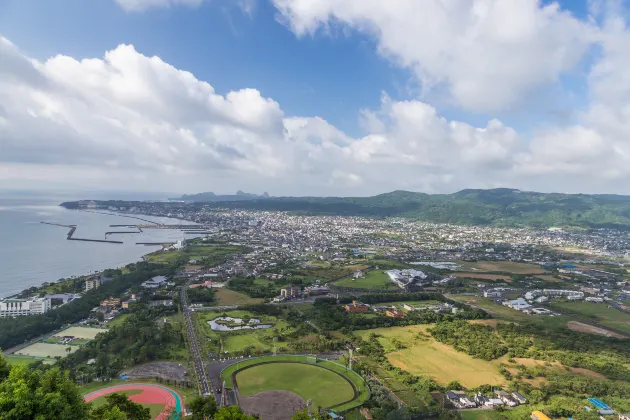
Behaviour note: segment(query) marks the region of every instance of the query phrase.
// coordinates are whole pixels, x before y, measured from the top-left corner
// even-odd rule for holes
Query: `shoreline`
[[[133,243],[133,246],[142,248],[142,255],[136,258],[130,258],[119,264],[113,264],[105,268],[99,269],[91,268],[87,270],[78,269],[71,274],[49,281],[42,281],[37,284],[27,285],[21,290],[13,292],[4,292],[0,289],[0,299],[12,298],[17,296],[24,291],[34,287],[39,291],[43,288],[49,286],[43,286],[44,282],[54,286],[59,280],[70,280],[90,276],[108,269],[121,269],[128,265],[144,261],[146,256],[165,248],[157,241],[149,245]],[[161,218],[179,222],[195,223],[189,220],[164,216],[154,216],[141,214],[137,214],[130,215],[125,213],[111,212],[103,212],[78,209],[70,209],[64,208],[65,210],[85,212],[89,213],[133,219],[158,225],[164,224],[147,219],[149,218]],[[39,223],[47,225],[53,225],[66,227],[70,227],[70,225],[40,221]],[[67,232],[58,240],[63,241],[67,241]],[[90,240],[89,242],[104,242],[99,240]],[[166,244],[171,241],[165,241],[162,243]],[[79,274],[73,274],[81,271],[83,271]],[[77,227],[77,225],[72,225],[72,227]],[[32,263],[37,264],[37,260]],[[139,232],[129,232],[132,233],[141,233]],[[120,241],[121,245],[124,242]],[[146,216],[146,218],[141,217]]]

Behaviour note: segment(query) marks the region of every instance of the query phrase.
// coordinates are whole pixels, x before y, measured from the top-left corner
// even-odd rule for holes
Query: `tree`
[[[7,378],[9,375],[10,371],[10,367],[2,352],[0,350],[0,382]]]
[[[256,420],[256,418],[243,413],[241,409],[237,406],[231,406],[227,407],[223,407],[217,411],[214,416],[214,420]]]
[[[96,318],[99,322],[103,322],[104,320],[104,314],[101,312],[97,312],[96,314]]]
[[[150,409],[144,407],[140,404],[130,401],[126,395],[115,393],[105,396],[107,403],[104,405],[92,411],[90,419],[99,420],[103,418],[119,419],[120,418],[127,420],[151,420]],[[120,417],[121,413],[124,417]]]
[[[190,408],[192,412],[192,420],[202,420],[208,417],[213,417],[217,412],[218,408],[216,400],[212,396],[204,397],[199,396],[190,401]]]
[[[7,379],[0,383],[0,419],[5,420],[26,420],[30,419],[45,420],[65,419],[70,420],[85,420],[88,416],[89,406],[84,401],[75,384],[69,379],[68,374],[61,371],[58,367],[54,367],[44,372],[40,370],[30,370],[25,366],[13,366]]]
[[[331,418],[328,415],[318,412],[312,415],[313,416],[309,415],[307,409],[304,409],[297,412],[293,415],[292,420],[326,420]]]

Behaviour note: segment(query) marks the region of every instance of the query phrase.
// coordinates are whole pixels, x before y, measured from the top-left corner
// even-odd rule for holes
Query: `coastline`
[[[143,261],[146,256],[162,249],[161,245],[139,245],[130,242],[110,244],[100,244],[92,242],[69,241],[76,246],[70,247],[66,242],[67,231],[53,231],[60,227],[48,222],[42,223],[45,219],[35,212],[35,215],[28,214],[23,222],[28,224],[30,229],[36,224],[53,230],[43,240],[39,236],[40,231],[23,240],[26,258],[19,264],[12,260],[10,254],[5,265],[10,266],[4,283],[0,283],[0,298],[13,297],[31,288],[43,289],[62,280],[82,278],[107,269],[121,269],[127,265]],[[110,224],[96,218],[109,216],[146,222],[153,218],[160,221],[150,220],[154,224],[164,224],[168,222],[180,224],[193,224],[191,221],[177,218],[113,212],[95,212],[76,209],[77,213],[90,214],[91,229],[96,225],[100,229],[97,235],[105,235],[104,228]],[[181,237],[181,230],[174,234],[174,229],[159,229],[154,235],[171,237],[162,240],[147,238],[147,242],[158,243],[171,243],[176,241],[175,236]],[[58,205],[57,209],[64,209],[61,213],[51,215],[62,219],[61,225],[77,224],[80,230],[82,223],[75,223],[74,219],[80,220],[84,217],[75,217],[64,208]],[[48,261],[43,261],[38,257],[42,254],[56,253],[60,258],[49,257],[53,264]],[[101,247],[117,248],[113,251]],[[145,232],[129,232],[141,235]],[[90,232],[87,237],[96,235]],[[12,247],[9,241],[6,247]],[[38,252],[31,252],[34,248]]]

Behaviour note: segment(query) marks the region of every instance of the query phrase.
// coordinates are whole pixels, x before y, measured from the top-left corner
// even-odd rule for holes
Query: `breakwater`
[[[123,244],[123,242],[121,241],[104,240],[96,239],[78,238],[74,238],[73,236],[76,230],[76,226],[71,226],[69,231],[67,235],[67,240],[81,241],[88,242],[112,243],[117,244]]]

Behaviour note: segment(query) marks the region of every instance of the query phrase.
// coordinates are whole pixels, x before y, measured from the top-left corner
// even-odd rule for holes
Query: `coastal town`
[[[252,410],[241,387],[240,397],[222,372],[244,358],[321,353],[372,373],[363,379],[371,391],[369,395],[359,392],[340,407],[327,400],[321,407],[337,407],[322,412],[331,417],[356,414],[368,419],[367,398],[382,394],[381,406],[414,406],[419,398],[426,398],[430,407],[461,413],[502,409],[546,420],[536,389],[528,385],[509,385],[523,373],[534,378],[544,371],[518,361],[536,357],[533,349],[500,362],[513,351],[503,335],[515,325],[555,326],[563,334],[579,334],[598,339],[623,341],[630,338],[630,275],[626,269],[627,237],[622,231],[482,227],[430,224],[404,219],[379,219],[337,216],[304,216],[287,213],[204,208],[176,203],[137,203],[121,208],[98,202],[80,202],[80,211],[103,211],[131,217],[129,226],[116,226],[122,236],[125,229],[179,229],[183,238],[145,256],[142,262],[85,276],[51,281],[0,301],[0,319],[45,316],[88,301],[94,304],[79,318],[21,342],[13,340],[6,357],[13,362],[65,363],[64,359],[85,360],[78,383],[105,380],[99,373],[103,360],[90,356],[90,346],[104,334],[113,334],[143,311],[182,333],[181,343],[163,355],[172,362],[152,362],[140,368],[125,364],[109,374],[142,378],[158,375],[164,382],[178,376],[178,383],[216,400],[218,404]],[[587,412],[609,415],[626,412],[624,403],[598,395],[588,395]],[[486,337],[492,356],[448,338],[452,333]],[[424,392],[407,386],[397,390],[392,372],[399,381],[411,374],[434,382]],[[445,365],[437,369],[421,362],[440,344]],[[193,224],[183,225],[151,224],[151,217],[175,217]],[[407,353],[415,359],[401,371],[395,355]],[[445,367],[457,361],[467,366],[456,373]],[[381,371],[370,365],[378,360],[387,368]],[[591,361],[579,368],[599,371]],[[131,281],[129,276],[140,269],[145,273]],[[268,417],[264,407],[250,412]],[[128,278],[126,286],[118,286],[122,278]],[[607,374],[622,378],[625,373]]]

